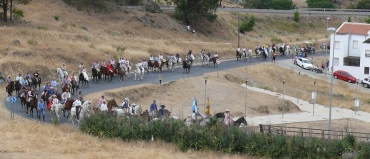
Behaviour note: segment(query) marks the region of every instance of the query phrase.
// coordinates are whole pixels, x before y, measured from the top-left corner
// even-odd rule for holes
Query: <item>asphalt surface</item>
[[[224,62],[221,58],[221,63],[218,68],[201,66],[196,66],[196,64],[192,67],[189,74],[183,74],[183,68],[177,68],[172,72],[165,71],[161,73],[154,72],[150,72],[148,76],[149,77],[145,76],[143,80],[137,81],[134,80],[134,76],[135,75],[131,74],[129,79],[122,81],[118,81],[117,77],[113,78],[112,82],[104,82],[104,79],[98,84],[90,82],[88,87],[82,87],[77,91],[82,91],[83,96],[86,96],[88,94],[102,91],[111,89],[122,88],[130,86],[149,83],[154,84],[159,84],[158,76],[161,75],[163,76],[162,83],[165,83],[177,80],[183,78],[201,76],[205,73],[225,70],[228,69],[245,66],[261,63],[266,63],[271,62],[271,58],[265,61],[253,58],[251,62],[240,61],[236,61],[236,59],[224,60]],[[15,114],[34,121],[39,121],[34,110],[34,116],[32,117],[23,110],[21,109],[21,105],[19,100],[15,103],[11,103],[4,99],[3,102],[3,106],[9,111],[13,109]],[[59,123],[61,124],[72,123],[65,117],[63,117],[63,113],[60,113],[60,119]],[[47,123],[51,123],[50,111],[46,111],[45,122]],[[279,56],[276,59],[276,61],[287,61],[288,58]],[[314,56],[322,56],[322,53],[317,52]],[[37,92],[41,96],[42,90],[37,90],[36,94]],[[76,98],[76,95],[73,95],[72,98]],[[58,88],[59,92],[61,89],[59,86]],[[97,103],[93,103],[94,106]],[[116,103],[120,105],[122,103]],[[9,113],[9,119],[10,117],[10,111]],[[13,91],[13,96],[15,93]]]

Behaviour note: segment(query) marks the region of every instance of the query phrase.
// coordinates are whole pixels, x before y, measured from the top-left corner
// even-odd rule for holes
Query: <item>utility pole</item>
[[[238,33],[238,48],[240,48],[240,15],[239,17],[240,14],[238,9],[238,29],[237,27]]]

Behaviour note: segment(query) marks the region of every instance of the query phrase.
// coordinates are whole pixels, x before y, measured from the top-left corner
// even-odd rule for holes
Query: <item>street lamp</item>
[[[326,44],[325,47],[325,52],[326,56],[324,57],[326,57],[326,61],[324,62],[327,62],[327,45],[329,44]],[[324,66],[325,71],[324,69],[325,73],[325,81],[326,79],[327,74],[326,76],[327,72],[326,70],[328,69],[325,67]],[[330,20],[330,17],[328,17],[326,18],[327,22],[327,27],[325,28],[328,28],[328,20]],[[326,64],[325,65],[326,67]]]
[[[299,97],[300,93],[299,95],[300,87],[300,71],[299,73],[299,78],[298,83],[298,87],[297,100],[297,104],[299,104]]]
[[[206,87],[208,76],[206,75],[203,77],[205,81],[205,94],[204,107],[204,112],[206,108]]]
[[[359,111],[359,106],[360,102],[358,96],[358,86],[360,79],[356,79],[357,86],[356,87],[356,97],[354,105],[355,107],[354,106],[355,114],[357,114],[358,109]]]
[[[247,84],[248,80],[247,79],[245,80],[246,84],[246,90],[245,103],[245,117],[246,119],[247,109],[247,95],[248,93],[247,92],[248,88],[247,87],[248,85]]]
[[[282,119],[284,115],[284,99],[285,89],[284,84],[285,86],[285,80],[283,80],[283,94],[282,107]]]
[[[316,79],[314,79],[314,91],[312,92],[312,96],[313,110],[313,117],[314,115],[314,110],[317,96],[316,87]]]
[[[237,27],[238,33],[238,48],[240,48],[240,19],[239,14],[240,14],[238,9],[238,29]]]
[[[328,131],[329,131],[328,135],[328,139],[332,138],[331,137],[331,122],[332,106],[333,90],[333,71],[334,69],[333,68],[334,58],[335,46],[336,48],[335,43],[335,39],[336,29],[333,27],[329,27],[331,28],[327,28],[327,31],[333,31],[334,33],[333,45],[330,46],[333,46],[333,54],[331,60],[331,77],[330,94],[330,101],[329,118]]]
[[[162,89],[161,84],[163,77],[164,76],[160,75],[158,76],[160,87],[160,99],[159,106],[161,106],[161,101]]]

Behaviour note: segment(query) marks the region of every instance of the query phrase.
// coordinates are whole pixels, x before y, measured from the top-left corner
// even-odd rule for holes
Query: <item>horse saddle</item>
[[[28,97],[27,100],[27,102],[29,102],[34,98],[32,97]]]

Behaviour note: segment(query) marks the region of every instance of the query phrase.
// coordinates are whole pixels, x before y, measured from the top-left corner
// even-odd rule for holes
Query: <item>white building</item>
[[[333,33],[331,36],[330,46],[334,46],[335,47],[330,47],[330,62],[329,67],[331,67],[333,56],[334,53],[334,60],[333,67],[334,71],[339,70],[343,70],[348,72],[354,76],[358,79],[362,79],[369,76],[370,58],[370,24],[360,23],[356,23],[344,22],[336,31],[335,37]],[[335,45],[333,44],[335,40]]]

